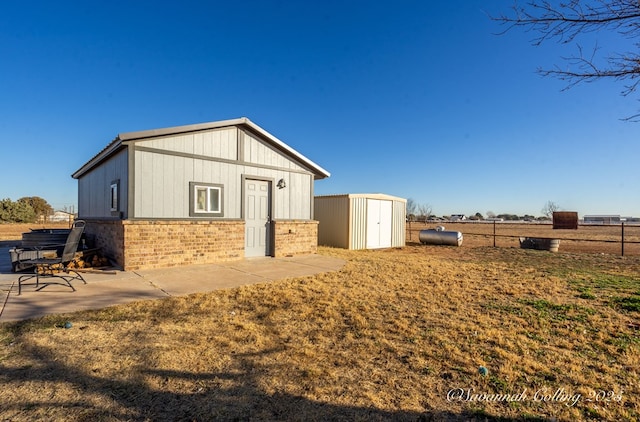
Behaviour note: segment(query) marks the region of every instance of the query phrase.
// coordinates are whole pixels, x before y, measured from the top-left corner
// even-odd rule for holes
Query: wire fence
[[[561,250],[569,252],[583,252],[617,254],[622,256],[631,255],[640,255],[640,225],[632,223],[604,224],[579,224],[578,230],[556,229],[549,223],[479,222],[470,221],[466,222],[407,222],[408,233],[407,240],[417,242],[420,230],[433,228],[439,225],[446,226],[446,230],[460,231],[464,237],[464,243],[473,246],[518,247],[524,238],[541,239],[558,239],[561,244]]]

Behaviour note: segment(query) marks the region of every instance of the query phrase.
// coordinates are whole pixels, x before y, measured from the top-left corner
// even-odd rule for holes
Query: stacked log
[[[103,267],[109,265],[109,259],[105,257],[98,254],[98,253],[86,255],[80,251],[73,260],[67,266],[68,269],[75,269],[92,268]]]

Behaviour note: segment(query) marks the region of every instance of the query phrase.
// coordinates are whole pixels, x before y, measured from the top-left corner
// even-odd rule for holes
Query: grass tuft
[[[613,306],[626,311],[635,312],[640,312],[640,297],[637,293],[632,296],[622,297],[613,297],[612,300]]]

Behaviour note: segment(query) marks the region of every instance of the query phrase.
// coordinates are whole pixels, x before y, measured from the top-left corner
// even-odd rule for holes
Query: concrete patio
[[[130,272],[118,271],[105,273],[91,272],[83,273],[87,285],[78,280],[71,282],[76,289],[74,293],[68,286],[51,284],[36,292],[33,285],[23,285],[22,294],[18,295],[18,279],[20,274],[11,272],[11,264],[8,251],[11,246],[8,242],[0,242],[0,322],[14,321],[40,317],[46,315],[102,308],[139,300],[159,299],[171,296],[179,296],[295,277],[307,276],[341,269],[346,262],[341,259],[319,255],[310,255],[287,258],[255,258],[226,263],[146,270]]]

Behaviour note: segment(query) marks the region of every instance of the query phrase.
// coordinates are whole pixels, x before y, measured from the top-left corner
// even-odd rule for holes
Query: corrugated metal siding
[[[346,195],[337,195],[319,196],[314,199],[315,219],[319,221],[319,244],[352,249],[365,249],[367,245],[367,204],[369,200],[392,201],[391,242],[391,247],[401,247],[405,246],[406,201],[402,198],[381,194],[348,194]]]
[[[123,150],[85,175],[78,179],[78,212],[80,218],[111,218],[110,201],[110,186],[113,181],[120,180],[119,189],[120,189],[119,196],[120,203],[119,208],[125,218],[127,217],[128,179],[128,158],[127,151]]]
[[[350,226],[349,230],[350,242],[350,249],[366,249],[367,217],[367,197],[354,197],[350,199]]]
[[[406,239],[406,232],[405,228],[406,222],[406,202],[400,201],[393,201],[393,210],[392,233],[392,247],[404,247]]]
[[[319,221],[318,230],[318,244],[321,245],[338,247],[348,249],[349,247],[349,229],[348,225],[349,219],[349,198],[345,196],[341,197],[337,197],[316,198],[314,201],[314,218]]]

